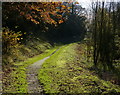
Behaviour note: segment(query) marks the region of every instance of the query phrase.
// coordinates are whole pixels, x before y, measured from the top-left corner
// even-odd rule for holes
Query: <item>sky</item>
[[[83,7],[88,8],[91,3],[91,0],[78,0],[78,1],[82,6]]]
[[[92,1],[94,2],[97,1],[103,1],[108,2],[112,1],[117,2],[119,1],[120,3],[120,0],[77,0],[79,2],[81,2],[79,3],[83,6],[82,7],[86,8],[86,9],[90,7]]]

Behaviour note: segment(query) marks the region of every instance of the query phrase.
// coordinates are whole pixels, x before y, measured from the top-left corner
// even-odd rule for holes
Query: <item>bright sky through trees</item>
[[[83,6],[81,7],[88,8],[89,8],[91,4],[91,2],[99,1],[112,2],[116,2],[120,1],[120,0],[76,0]]]

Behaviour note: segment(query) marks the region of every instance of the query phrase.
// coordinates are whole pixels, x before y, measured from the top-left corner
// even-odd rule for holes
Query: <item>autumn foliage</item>
[[[72,41],[73,36],[76,38],[75,36],[79,34],[76,33],[82,34],[83,30],[86,30],[82,27],[81,23],[83,23],[84,22],[83,17],[78,16],[77,12],[81,11],[82,7],[80,5],[78,11],[76,11],[75,6],[75,5],[79,3],[67,2],[4,2],[2,5],[2,23],[3,27],[9,27],[4,29],[3,30],[3,45],[4,49],[3,50],[4,54],[12,53],[10,50],[10,49],[14,51],[15,51],[15,49],[19,48],[20,41],[22,45],[25,45],[29,42],[27,41],[32,42],[32,40],[36,40],[41,39],[39,40],[49,41],[53,46],[53,43],[58,41],[58,42],[67,39],[69,40],[70,38]],[[81,25],[80,26],[75,29],[69,26],[71,26],[76,27],[77,25]],[[78,22],[76,23],[75,24],[75,19]],[[83,29],[81,32],[80,29]],[[23,38],[23,40],[20,39]],[[62,40],[61,39],[62,36]]]
[[[3,4],[3,7],[7,7],[7,10],[2,11],[5,12],[6,15],[4,16],[6,20],[10,17],[7,16],[8,13],[9,15],[9,13],[14,11],[14,12],[18,13],[19,16],[22,16],[26,18],[26,19],[31,21],[36,24],[40,24],[42,20],[43,21],[46,23],[53,24],[59,24],[64,22],[65,20],[65,19],[62,14],[65,13],[67,14],[70,13],[70,10],[72,7],[65,5],[62,4],[62,2],[33,2],[35,3],[31,2],[24,2],[26,3],[20,2],[11,2],[7,4]]]
[[[3,47],[2,52],[3,50],[3,56],[4,54],[3,59],[5,57],[9,58],[6,56],[4,55],[11,55],[18,56],[18,50],[21,46],[19,42],[21,39],[22,41],[21,35],[23,35],[19,32],[15,33],[14,31],[9,30],[9,28],[3,28],[2,39],[3,37],[2,41],[3,39],[2,43]]]

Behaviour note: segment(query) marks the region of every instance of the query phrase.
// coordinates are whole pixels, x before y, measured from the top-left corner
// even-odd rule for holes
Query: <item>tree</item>
[[[93,10],[93,17],[92,24],[92,28],[91,32],[92,30],[93,44],[93,48],[94,48],[93,52],[94,64],[96,68],[100,66],[102,66],[104,71],[107,70],[115,69],[114,68],[114,66],[113,66],[115,58],[115,51],[116,53],[115,44],[115,36],[118,30],[117,29],[117,18],[115,18],[119,15],[116,15],[120,12],[117,11],[116,3],[114,2],[109,3],[105,4],[105,2],[97,2],[92,4],[93,8],[92,6]]]

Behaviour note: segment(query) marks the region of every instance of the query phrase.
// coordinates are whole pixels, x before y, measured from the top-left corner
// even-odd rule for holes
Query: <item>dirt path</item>
[[[48,59],[49,58],[51,58],[49,57],[51,56],[56,52],[60,49],[58,49],[51,54],[51,55],[47,57],[46,57],[43,59],[36,62],[32,64],[28,67],[27,68],[27,73],[25,74],[27,74],[28,88],[28,93],[42,93],[43,91],[42,87],[39,82],[38,79],[38,71],[40,68],[42,64],[43,62],[44,64],[44,61]]]

